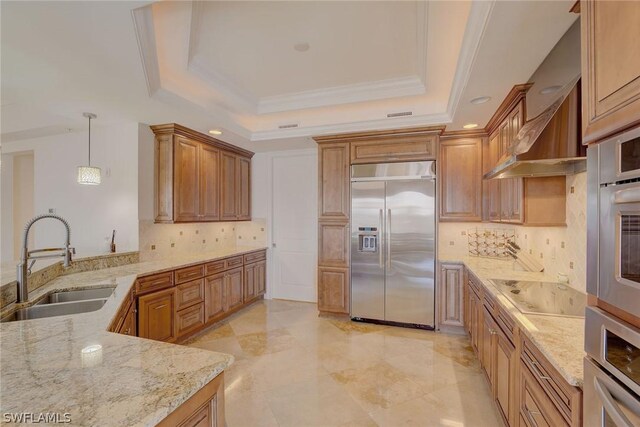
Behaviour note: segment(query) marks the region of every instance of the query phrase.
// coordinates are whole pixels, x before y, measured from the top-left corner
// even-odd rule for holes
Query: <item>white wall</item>
[[[116,242],[118,251],[138,250],[138,125],[135,121],[109,126],[92,125],[92,164],[102,168],[102,184],[97,187],[77,184],[77,166],[87,164],[87,132],[78,132],[2,144],[2,164],[13,153],[34,150],[34,214],[47,213],[50,208],[69,221],[72,231],[71,244],[77,249],[77,256],[86,256],[109,252],[108,239],[113,229],[117,229]],[[42,221],[32,229],[35,233],[35,244],[38,248],[61,245],[64,241],[64,228],[47,221]],[[2,218],[3,262],[12,261],[5,253],[5,221],[12,204],[2,191]],[[2,185],[4,189],[13,184],[5,181],[9,178],[3,167]]]

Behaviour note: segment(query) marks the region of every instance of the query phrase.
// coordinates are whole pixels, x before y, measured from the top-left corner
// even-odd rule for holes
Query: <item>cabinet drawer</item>
[[[483,293],[483,298],[482,298],[484,306],[486,307],[493,316],[496,312],[498,307],[498,304],[495,298],[489,291],[485,289]]]
[[[514,335],[516,327],[514,321],[508,313],[500,306],[497,313],[496,321],[500,328],[508,339],[514,344]]]
[[[520,389],[520,414],[521,426],[536,427],[557,427],[568,426],[562,415],[536,380],[526,364],[522,363],[520,367],[520,378],[521,382]]]
[[[212,406],[213,402],[208,402],[199,409],[187,420],[183,423],[178,426],[180,427],[209,427],[213,425],[211,421]]]
[[[169,272],[161,273],[140,278],[136,282],[136,293],[140,294],[163,289],[173,286],[174,282],[173,272]]]
[[[188,267],[176,270],[175,274],[175,278],[176,284],[187,282],[196,279],[204,277],[204,264],[199,265]]]
[[[545,392],[548,397],[554,404],[569,423],[576,414],[572,414],[574,404],[573,399],[580,399],[580,392],[576,389],[568,384],[555,370],[550,364],[527,339],[523,339],[522,353],[521,357],[524,363],[528,368],[533,377]]]
[[[176,309],[179,310],[204,301],[204,279],[199,279],[176,286],[177,287],[176,298]]]
[[[176,336],[181,337],[199,329],[204,325],[204,306],[203,302],[198,304],[181,310],[176,313]]]
[[[243,263],[243,256],[241,255],[230,258],[225,259],[225,270],[241,266]]]
[[[252,263],[258,261],[265,260],[266,258],[266,251],[259,251],[261,252],[257,252],[244,255],[244,262],[245,264]]]
[[[225,260],[217,260],[206,264],[206,274],[207,276],[211,275],[216,274],[225,270]]]

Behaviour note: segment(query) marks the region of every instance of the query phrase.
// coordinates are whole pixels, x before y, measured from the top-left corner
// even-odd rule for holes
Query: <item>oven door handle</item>
[[[640,185],[635,185],[630,188],[621,189],[614,192],[614,203],[617,204],[636,203],[640,202]]]
[[[594,386],[596,393],[600,399],[605,410],[618,427],[634,427],[631,422],[621,410],[606,386],[599,378],[595,377],[594,380]]]

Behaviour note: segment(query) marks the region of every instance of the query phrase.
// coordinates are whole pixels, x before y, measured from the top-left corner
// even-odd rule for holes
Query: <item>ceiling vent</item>
[[[388,119],[389,118],[400,117],[407,116],[411,116],[412,114],[411,110],[406,112],[391,113],[387,114]]]
[[[289,124],[279,125],[278,128],[281,129],[286,129],[297,128],[299,125],[296,123],[292,123],[294,124]]]

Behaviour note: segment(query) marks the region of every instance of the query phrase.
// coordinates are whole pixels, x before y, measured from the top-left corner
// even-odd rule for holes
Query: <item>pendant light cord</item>
[[[89,129],[88,144],[88,165],[91,166],[90,160],[91,156],[91,116],[88,117],[89,121]]]

